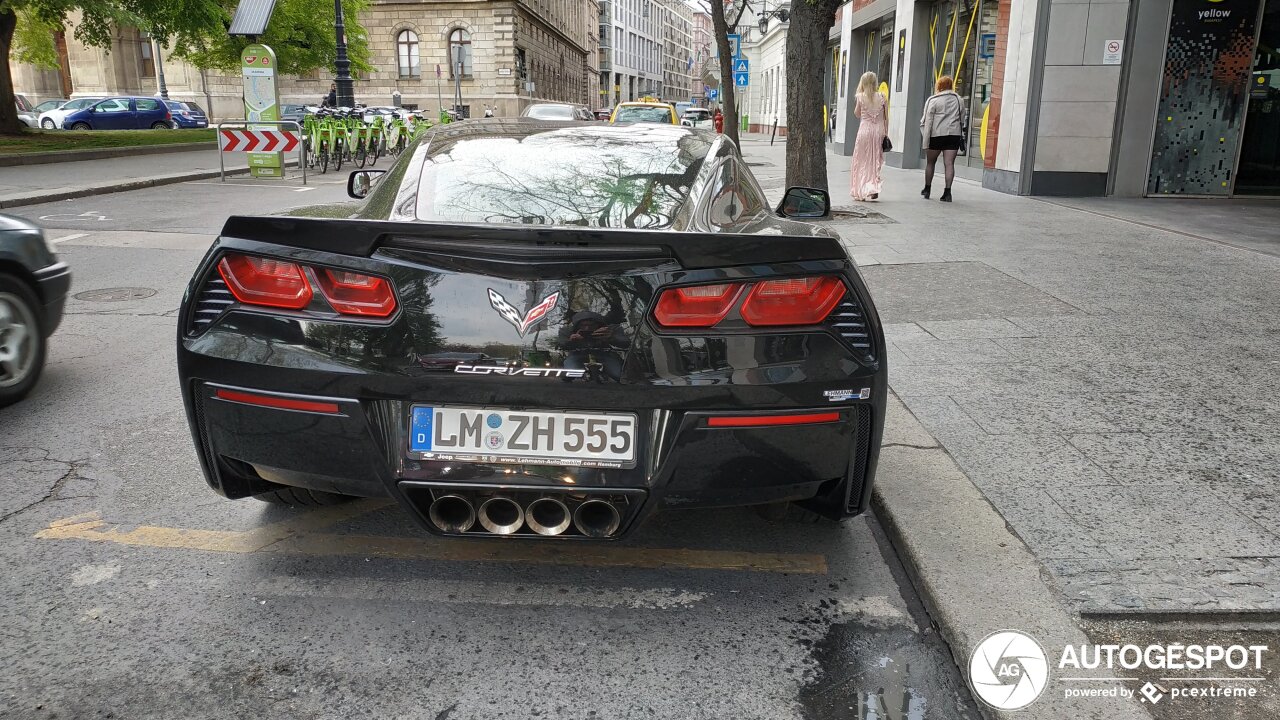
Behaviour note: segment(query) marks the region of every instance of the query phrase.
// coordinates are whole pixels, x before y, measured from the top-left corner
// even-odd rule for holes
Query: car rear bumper
[[[608,496],[625,508],[620,528],[611,537],[622,536],[658,509],[725,506],[808,500],[825,503],[827,515],[846,516],[863,512],[867,506],[883,421],[885,388],[882,384],[866,397],[820,407],[738,411],[638,407],[637,463],[633,469],[419,460],[409,453],[409,414],[413,403],[406,400],[286,393],[184,378],[184,393],[194,434],[209,485],[229,498],[253,495],[284,485],[359,496],[391,496],[412,513],[429,532],[442,532],[427,516],[432,499],[448,493],[464,496],[475,506],[495,494],[521,497],[521,504],[546,495],[579,503],[593,495]],[[780,414],[830,418],[821,422],[792,425],[744,427],[709,427],[710,416],[767,417]],[[300,410],[226,399],[240,393],[283,400],[309,409]],[[478,525],[470,534],[486,534]]]
[[[65,262],[58,262],[34,273],[41,297],[44,303],[44,332],[46,336],[51,335],[60,324],[63,314],[66,297],[70,287],[71,279],[70,267]]]

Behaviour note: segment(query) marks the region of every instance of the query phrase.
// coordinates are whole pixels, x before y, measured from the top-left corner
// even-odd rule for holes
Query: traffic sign
[[[288,130],[253,129],[228,129],[220,130],[219,139],[220,150],[224,152],[248,152],[269,153],[286,152],[296,150],[300,141],[296,131]]]
[[[745,72],[734,72],[734,85],[738,88],[746,88],[749,84],[749,73]]]
[[[708,89],[706,92],[707,99],[713,101],[718,99],[718,89]]]
[[[733,72],[738,73],[745,73],[749,71],[749,59],[740,57],[734,60]]]

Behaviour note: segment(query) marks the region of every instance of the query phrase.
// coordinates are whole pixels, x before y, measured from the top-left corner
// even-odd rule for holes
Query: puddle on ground
[[[801,690],[800,699],[806,720],[923,720],[937,718],[956,720],[979,717],[961,684],[959,675],[937,636],[930,631],[922,634],[908,628],[878,629],[853,621],[831,624],[826,635],[813,645],[813,659],[818,665],[816,678]]]

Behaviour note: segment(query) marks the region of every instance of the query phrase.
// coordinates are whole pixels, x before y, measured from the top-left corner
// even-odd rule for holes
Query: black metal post
[[[167,100],[169,99],[163,68],[163,63],[161,55],[161,45],[153,38],[149,39],[152,44],[152,51],[157,75],[158,87],[158,92],[161,98]]]
[[[777,121],[776,117],[772,125],[770,145],[773,146],[776,135]]]
[[[335,65],[336,73],[336,99],[338,107],[353,107],[355,103],[353,79],[350,73],[350,61],[348,57],[342,4],[340,0],[335,0],[335,19],[336,53]]]

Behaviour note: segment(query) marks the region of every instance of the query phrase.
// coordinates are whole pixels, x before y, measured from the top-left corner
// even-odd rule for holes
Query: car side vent
[[[851,512],[856,512],[860,504],[862,490],[867,480],[866,474],[870,451],[872,423],[872,407],[868,404],[859,404],[852,407],[856,430],[853,481],[848,484],[849,494],[846,500],[846,509]]]
[[[229,307],[235,302],[233,297],[223,280],[217,273],[213,273],[206,282],[191,310],[187,332],[188,336],[195,336],[202,332]]]
[[[854,350],[858,357],[863,363],[870,364],[875,362],[874,348],[864,312],[856,296],[846,290],[845,295],[824,321],[826,326],[841,337],[847,346]]]

